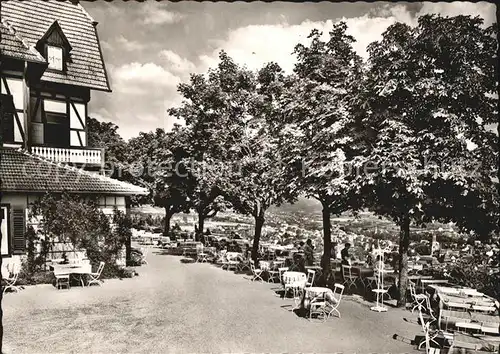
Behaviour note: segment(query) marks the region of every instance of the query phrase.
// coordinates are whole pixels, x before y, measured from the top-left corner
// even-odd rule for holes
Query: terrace
[[[106,280],[102,287],[74,287],[69,290],[55,290],[50,284],[28,287],[16,294],[7,294],[4,298],[4,323],[10,324],[4,334],[5,352],[130,352],[141,353],[164,352],[386,352],[394,353],[413,352],[408,344],[391,339],[395,332],[407,337],[414,335],[420,326],[404,322],[402,318],[409,313],[397,308],[385,315],[369,311],[369,304],[349,299],[341,304],[342,318],[322,323],[312,323],[295,315],[282,306],[290,304],[290,300],[283,300],[273,294],[274,284],[250,282],[243,276],[226,272],[209,264],[182,264],[179,257],[159,255],[154,251],[148,255],[148,265],[138,268],[139,276],[121,281],[117,279]]]

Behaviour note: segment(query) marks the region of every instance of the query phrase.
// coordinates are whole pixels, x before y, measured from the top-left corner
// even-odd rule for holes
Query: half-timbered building
[[[91,92],[95,90],[111,92],[97,33],[97,24],[78,1],[9,0],[1,2],[0,80],[1,108],[1,131],[3,146],[0,150],[2,237],[2,257],[23,254],[25,245],[26,211],[32,201],[49,191],[99,196],[103,210],[110,212],[114,206],[126,211],[130,195],[147,193],[144,189],[100,175],[105,158],[103,149],[88,146],[88,129],[86,123]]]

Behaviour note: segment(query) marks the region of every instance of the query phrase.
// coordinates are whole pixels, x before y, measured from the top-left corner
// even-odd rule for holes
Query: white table
[[[283,283],[284,285],[288,285],[288,287],[291,287],[303,289],[305,287],[307,280],[306,274],[301,272],[289,271],[287,271],[283,273],[282,277]]]
[[[92,273],[91,264],[54,264],[49,267],[52,269],[55,275],[67,275],[65,274],[74,275],[78,275],[83,288],[84,284],[83,275]]]

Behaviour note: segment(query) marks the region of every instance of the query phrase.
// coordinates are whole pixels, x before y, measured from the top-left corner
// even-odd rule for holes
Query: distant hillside
[[[321,205],[317,200],[305,198],[299,198],[297,202],[293,204],[284,204],[278,207],[271,207],[270,210],[271,212],[288,213],[293,214],[297,213],[308,214],[317,214],[321,215],[321,211],[322,209]]]

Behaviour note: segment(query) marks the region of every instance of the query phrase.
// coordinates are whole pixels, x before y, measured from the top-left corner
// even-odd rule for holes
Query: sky
[[[349,33],[357,39],[354,48],[362,57],[366,58],[366,45],[379,39],[389,25],[400,21],[414,26],[420,14],[436,13],[446,16],[466,15],[479,16],[485,20],[485,26],[495,22],[495,5],[487,2],[470,3],[466,2],[437,3],[375,2],[322,2],[318,3],[256,2],[158,2],[149,0],[144,2],[124,1],[103,2],[80,2],[98,23],[97,27],[112,93],[93,91],[89,109],[89,116],[118,125],[120,134],[126,139],[136,136],[142,131],[150,131],[160,127],[170,131],[174,123],[183,123],[168,115],[167,108],[178,106],[182,99],[177,90],[177,84],[189,81],[190,73],[203,73],[217,64],[219,50],[224,49],[237,63],[256,70],[271,61],[277,62],[287,72],[292,71],[295,60],[292,51],[296,44],[305,42],[312,29],[318,29],[327,34],[333,23],[343,20],[347,23]]]

